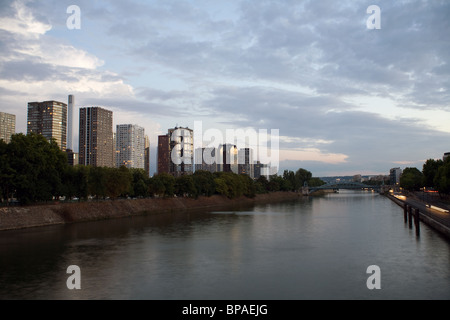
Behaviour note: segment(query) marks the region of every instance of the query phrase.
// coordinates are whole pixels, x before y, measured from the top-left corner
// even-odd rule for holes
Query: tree
[[[7,204],[12,195],[14,188],[13,181],[16,174],[15,170],[10,166],[10,159],[8,151],[8,144],[2,140],[0,140],[0,202],[6,201]]]
[[[197,195],[197,189],[196,189],[193,177],[190,175],[183,175],[175,179],[175,194],[178,196],[183,196],[196,197]]]
[[[439,160],[429,159],[424,163],[422,172],[423,174],[423,186],[429,188],[434,187],[436,186],[434,180],[438,173],[439,168],[444,164],[442,160]]]
[[[102,198],[106,197],[106,173],[107,175],[105,168],[101,167],[89,167],[88,182],[88,193],[97,198],[103,197]]]
[[[61,151],[55,140],[48,141],[41,135],[33,133],[25,135],[20,133],[12,136],[7,148],[9,166],[14,172],[14,176],[12,179],[12,184],[18,200],[23,204],[39,201],[47,201],[52,200],[53,196],[58,197],[63,194],[62,180],[62,176],[67,165],[67,157],[65,153]]]
[[[295,181],[294,190],[298,190],[307,182],[312,178],[312,173],[304,169],[301,168],[297,170],[295,174]]]
[[[167,173],[161,173],[159,174],[154,176],[151,180],[149,190],[150,188],[150,193],[166,197],[173,197],[175,189],[175,178],[171,175]]]
[[[148,195],[149,180],[150,180],[145,170],[141,169],[130,169],[132,180],[130,191],[130,195],[134,197],[147,197]]]
[[[443,165],[439,167],[438,171],[434,180],[434,183],[437,188],[438,192],[439,190],[440,195],[445,194],[449,194],[450,192],[450,158],[447,158],[443,164]]]
[[[400,186],[405,189],[411,191],[421,190],[423,179],[423,175],[421,171],[420,171],[416,168],[405,168],[400,179]]]
[[[208,197],[213,195],[215,193],[216,189],[216,188],[214,180],[214,175],[210,172],[209,171],[197,170],[193,175],[194,182],[198,195],[203,195]]]
[[[309,187],[318,187],[326,184],[326,182],[325,182],[319,178],[314,177],[310,179],[307,182]]]

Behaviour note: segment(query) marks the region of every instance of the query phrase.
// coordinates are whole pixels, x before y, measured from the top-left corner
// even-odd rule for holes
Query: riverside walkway
[[[413,208],[419,210],[419,217],[421,221],[432,227],[450,239],[450,205],[430,196],[426,196],[416,193],[398,194],[388,195],[388,197],[405,209],[405,213],[407,207]],[[410,218],[410,226],[411,224],[411,216]]]

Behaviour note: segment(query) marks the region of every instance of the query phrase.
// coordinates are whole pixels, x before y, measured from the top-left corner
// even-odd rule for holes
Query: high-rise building
[[[217,172],[217,163],[218,163],[216,154],[218,154],[217,149],[212,147],[208,147],[210,148],[197,148],[195,151],[195,169],[196,171],[200,170],[204,171],[208,171],[212,173]]]
[[[238,153],[238,166],[239,174],[246,174],[250,176],[252,178],[254,178],[254,169],[253,154],[253,150],[250,148],[241,148]]]
[[[113,112],[99,107],[90,107],[86,108],[80,108],[79,131],[79,160],[80,164],[85,165],[112,167],[115,167],[114,158],[113,131]]]
[[[145,129],[137,125],[127,124],[120,124],[116,126],[116,167],[125,166],[128,168],[135,168],[144,169],[145,165],[144,163],[145,141]]]
[[[176,127],[168,130],[169,144],[169,152],[170,156],[169,167],[169,173],[176,177],[184,175],[193,173],[194,165],[194,145],[193,130],[186,128],[180,127]]]
[[[157,172],[158,174],[163,173],[169,173],[170,152],[169,143],[169,137],[166,133],[166,135],[162,135],[158,136],[157,158]]]
[[[232,172],[237,174],[239,173],[238,162],[238,150],[236,146],[237,145],[229,144],[224,144],[219,146],[218,151],[219,155],[218,162],[218,171],[227,172]]]
[[[402,170],[398,167],[396,168],[394,168],[390,169],[390,184],[393,185],[397,185],[400,183],[400,179],[402,172]]]
[[[144,152],[144,169],[146,172],[147,176],[150,176],[150,141],[148,135],[145,135]]]
[[[13,134],[15,134],[15,129],[16,117],[15,115],[2,112],[0,112],[0,140],[4,140],[4,142],[9,143]]]
[[[450,157],[450,152],[446,152],[445,154],[444,152],[443,161],[444,161],[448,158]]]
[[[70,149],[66,149],[66,152],[68,160],[68,164],[71,166],[75,166],[79,164],[79,154],[74,152]]]
[[[67,122],[67,149],[73,150],[73,112],[75,103],[75,99],[74,95],[69,95],[68,98]]]
[[[35,102],[28,102],[27,134],[32,132],[43,135],[47,140],[55,139],[62,151],[66,151],[67,139],[67,104],[51,100],[53,101]]]

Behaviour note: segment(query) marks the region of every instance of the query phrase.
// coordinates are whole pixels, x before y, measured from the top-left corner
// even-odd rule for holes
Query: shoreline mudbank
[[[198,199],[186,198],[160,198],[127,200],[123,199],[106,201],[96,201],[72,203],[60,203],[19,207],[6,207],[0,208],[0,231],[63,224],[111,219],[135,216],[164,213],[177,212],[196,209],[232,208],[269,203],[273,203],[293,200],[301,198],[301,194],[293,192],[272,192],[274,193],[256,195],[255,198],[242,197],[233,199],[218,195],[210,197],[199,197]]]

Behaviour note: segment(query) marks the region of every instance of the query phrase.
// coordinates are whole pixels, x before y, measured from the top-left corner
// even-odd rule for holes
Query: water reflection
[[[320,198],[306,198],[293,202],[210,212],[185,212],[144,216],[105,221],[4,232],[0,233],[0,299],[214,299],[450,299],[450,243],[423,225],[420,238],[404,224],[401,208],[375,193],[351,193],[330,194]],[[366,288],[366,268],[373,264],[379,265],[382,272],[382,290],[371,291]],[[73,264],[81,266],[82,290],[68,290],[66,268]]]

